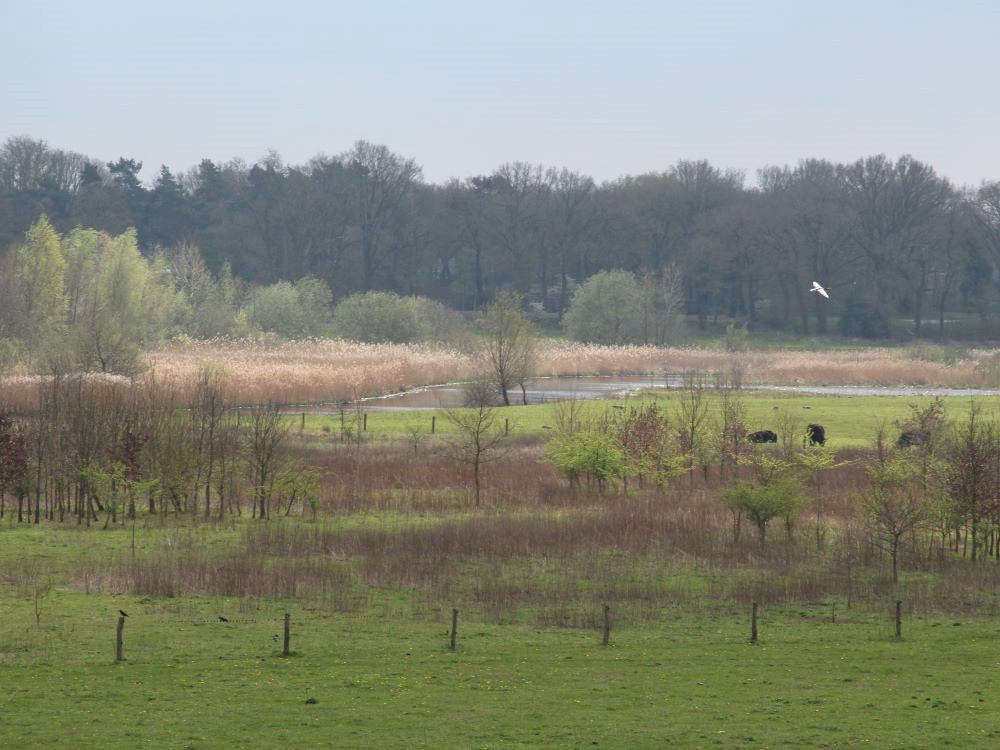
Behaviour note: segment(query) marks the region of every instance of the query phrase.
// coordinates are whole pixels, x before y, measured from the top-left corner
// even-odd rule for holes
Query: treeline
[[[0,247],[13,247],[43,213],[61,234],[81,225],[119,236],[133,226],[143,255],[188,244],[198,247],[210,271],[265,286],[310,277],[323,281],[335,299],[375,290],[427,297],[456,309],[479,309],[505,287],[521,293],[542,317],[560,318],[568,310],[575,287],[599,271],[622,270],[659,280],[669,273],[681,280],[683,310],[703,325],[721,316],[803,332],[831,332],[874,337],[890,335],[892,318],[908,316],[912,335],[927,335],[927,320],[946,330],[946,310],[976,314],[987,326],[994,318],[998,301],[997,269],[1000,258],[1000,182],[985,183],[977,190],[958,190],[926,164],[907,156],[894,161],[879,155],[844,164],[809,158],[792,167],[765,167],[748,187],[742,173],[698,161],[603,183],[569,170],[511,162],[488,174],[428,185],[415,161],[363,140],[337,156],[318,155],[306,164],[288,165],[273,153],[255,163],[204,161],[181,175],[163,166],[150,187],[138,178],[142,164],[126,157],[107,163],[48,147],[44,142],[17,136],[0,147]],[[814,277],[834,293],[829,304],[806,293]]]

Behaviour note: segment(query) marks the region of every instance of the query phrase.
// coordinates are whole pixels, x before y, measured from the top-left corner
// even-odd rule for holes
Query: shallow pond
[[[627,378],[611,376],[607,377],[556,377],[531,379],[526,390],[527,403],[532,404],[575,399],[615,398],[646,388],[680,388],[683,384],[680,377],[637,377]],[[745,390],[847,396],[940,396],[977,397],[1000,396],[1000,389],[869,386],[773,385],[744,385]],[[437,385],[365,400],[365,411],[393,411],[457,407],[463,404],[463,388],[461,384]],[[508,392],[513,405],[523,403],[520,388]]]

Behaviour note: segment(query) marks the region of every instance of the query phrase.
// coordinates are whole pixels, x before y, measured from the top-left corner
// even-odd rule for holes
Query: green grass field
[[[899,434],[894,422],[906,419],[911,413],[910,404],[925,407],[934,399],[927,397],[837,396],[790,393],[786,394],[763,393],[746,390],[742,396],[751,430],[776,429],[783,413],[799,421],[803,430],[808,423],[824,424],[830,447],[849,448],[869,445],[881,424],[892,438]],[[371,437],[404,437],[415,434],[429,434],[434,416],[436,433],[446,434],[454,430],[443,409],[428,409],[396,412],[370,412],[367,416],[367,434]],[[550,432],[542,426],[553,424],[554,403],[505,407],[496,411],[499,424],[508,419],[512,434],[518,436],[544,436]],[[316,415],[306,413],[306,432],[328,432],[340,436],[341,422],[339,415]],[[970,398],[951,396],[944,398],[947,416],[961,420],[970,410]],[[657,400],[670,413],[676,413],[681,395],[677,390],[666,393],[648,392],[641,398]],[[587,414],[596,415],[612,406],[641,401],[637,398],[625,400],[594,400],[581,402]],[[987,417],[1000,414],[1000,399],[980,398],[977,402]],[[717,412],[718,397],[709,390],[707,399],[713,414]],[[288,424],[296,429],[301,426],[301,417],[288,417]],[[345,424],[351,425],[351,414]]]
[[[988,680],[1000,662],[1000,624],[992,617],[905,616],[903,640],[895,640],[890,607],[856,610],[839,601],[763,608],[758,645],[750,645],[747,608],[708,602],[690,607],[668,606],[648,623],[612,627],[611,644],[604,648],[598,628],[539,628],[522,620],[496,625],[473,609],[460,612],[458,649],[448,650],[449,608],[406,590],[372,588],[360,608],[343,613],[320,600],[243,600],[189,595],[169,598],[86,592],[69,583],[80,563],[130,555],[131,531],[7,528],[0,530],[0,564],[8,583],[0,594],[0,674],[3,690],[0,747],[367,748],[649,747],[796,748],[808,747],[989,748],[1000,742],[1000,706]],[[235,539],[241,524],[194,529],[139,529],[136,555],[156,550],[174,536],[217,551]],[[114,663],[114,632],[119,608],[129,613],[124,636],[126,662]],[[285,611],[292,613],[292,657],[282,657],[276,641]],[[55,584],[36,609],[30,569]]]
[[[138,595],[118,576],[133,557],[131,528],[83,529],[70,525],[17,526],[9,514],[0,527],[0,748],[663,748],[992,748],[1000,746],[1000,702],[989,681],[1000,662],[1000,627],[994,584],[972,581],[948,607],[905,609],[902,640],[894,638],[891,594],[853,604],[832,595],[762,607],[759,644],[749,644],[749,607],[732,599],[766,568],[711,568],[694,558],[642,557],[611,547],[535,551],[519,557],[472,557],[455,562],[449,579],[426,576],[427,559],[412,558],[423,571],[410,586],[380,584],[352,569],[347,591],[285,598],[208,596],[191,589],[170,597]],[[880,423],[890,426],[928,399],[758,394],[744,394],[751,427],[776,429],[781,413],[824,424],[834,448],[866,446]],[[246,552],[248,519],[211,524],[140,519],[135,536],[135,558],[174,568],[198,557],[219,562]],[[322,524],[354,533],[420,529],[459,520],[531,518],[543,532],[550,518],[591,516],[594,498],[567,507],[412,508],[386,513],[354,511],[325,515]],[[431,415],[444,435],[451,428],[442,411],[369,413],[367,445],[429,432]],[[515,436],[545,436],[554,405],[500,409]],[[339,417],[307,416],[308,444],[321,446],[339,436]],[[544,626],[561,604],[519,595],[518,588],[561,594],[576,609],[563,627]],[[611,644],[601,646],[600,613],[610,582],[615,595],[635,598],[612,609]],[[908,602],[911,591],[941,573],[905,569],[899,596]],[[114,663],[114,637],[119,608],[129,613],[124,632],[125,662]],[[280,655],[283,613],[291,613],[293,656]],[[262,555],[261,567],[278,572],[301,558]],[[460,608],[458,648],[447,648],[452,605]],[[770,570],[781,570],[783,542],[775,529]],[[492,607],[486,589],[517,604],[510,613]],[[949,398],[948,414],[961,419],[969,400]],[[317,556],[325,566],[357,565],[332,553]],[[291,517],[268,523],[317,528]],[[584,405],[595,414],[611,404],[595,400]],[[885,576],[878,564],[858,576]],[[627,499],[610,494],[605,502],[624,506]],[[673,411],[680,394],[661,399]],[[801,576],[823,559],[808,558]]]

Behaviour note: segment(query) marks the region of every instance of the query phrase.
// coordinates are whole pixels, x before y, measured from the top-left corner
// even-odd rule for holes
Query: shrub
[[[621,345],[640,341],[643,310],[643,295],[641,286],[633,274],[626,271],[607,271],[593,275],[576,290],[564,319],[564,327],[567,335],[576,341],[610,345]]]
[[[257,289],[252,293],[249,309],[243,311],[243,316],[252,328],[259,331],[275,333],[286,338],[301,338],[321,335],[328,331],[332,294],[324,282],[314,277],[306,276],[294,283],[283,281]]]
[[[336,333],[344,339],[365,343],[409,343],[417,341],[420,337],[420,333],[412,303],[396,294],[389,292],[369,292],[350,296],[337,303],[333,313],[333,323]]]
[[[365,343],[413,343],[423,341],[455,342],[461,338],[465,328],[461,316],[441,303],[422,297],[402,297],[392,292],[369,292],[349,296],[338,303],[333,313],[333,326],[338,336],[350,340]]]
[[[581,476],[597,482],[599,489],[603,489],[605,483],[623,474],[623,452],[610,434],[588,430],[558,437],[545,446],[545,456],[569,481],[571,485],[577,484]]]
[[[724,489],[722,495],[724,503],[736,513],[745,514],[757,527],[761,546],[765,541],[767,523],[777,517],[784,518],[789,527],[802,504],[802,487],[796,478],[786,478],[764,485],[756,485],[746,481],[737,482]]]
[[[840,331],[842,335],[850,337],[871,338],[888,338],[890,325],[889,320],[879,306],[870,300],[853,293],[845,302],[845,308],[840,320]]]
[[[738,353],[747,351],[748,347],[747,338],[748,340],[748,329],[744,326],[739,326],[729,323],[726,328],[724,343],[727,352]]]
[[[27,360],[27,355],[26,348],[18,339],[4,338],[0,338],[0,372],[2,372],[13,369]]]

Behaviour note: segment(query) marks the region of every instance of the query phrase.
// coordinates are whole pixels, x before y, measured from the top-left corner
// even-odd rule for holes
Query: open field
[[[866,617],[835,624],[823,622],[821,611],[768,610],[761,622],[762,640],[756,647],[747,644],[744,613],[677,613],[663,626],[614,630],[611,647],[601,648],[598,633],[461,621],[458,652],[447,651],[447,615],[417,621],[294,609],[294,657],[281,658],[270,642],[283,607],[273,604],[224,624],[213,621],[218,601],[195,601],[176,608],[170,603],[66,595],[54,598],[32,645],[3,640],[22,649],[3,664],[5,701],[0,743],[5,747],[51,747],[108,748],[144,746],[203,748],[335,747],[344,748],[648,747],[791,748],[811,747],[990,748],[1000,739],[1000,713],[987,676],[996,665],[997,628],[992,620],[908,619],[902,643],[889,638],[889,620]],[[133,613],[126,631],[128,661],[118,666],[111,661],[112,612],[122,604]],[[33,628],[23,606],[11,617],[23,632]],[[57,628],[72,628],[71,639],[55,635]]]
[[[809,422],[824,425],[831,448],[868,447],[880,425],[894,438],[899,433],[895,423],[910,416],[912,404],[923,409],[934,400],[928,397],[838,396],[806,394],[778,394],[743,391],[739,394],[746,408],[747,420],[750,430],[777,429],[778,422],[787,416],[799,423],[802,431]],[[367,414],[367,435],[372,438],[391,437],[414,439],[430,439],[431,417],[435,417],[435,434],[449,434],[455,429],[443,409],[391,412],[372,412]],[[497,414],[509,421],[512,436],[545,437],[551,433],[543,426],[552,424],[556,403],[505,407]],[[632,405],[652,400],[664,406],[669,413],[676,413],[681,391],[651,390],[636,398],[579,402],[584,414],[596,417],[615,405]],[[341,434],[342,422],[340,413],[319,414],[306,412],[305,427],[307,432],[337,437]],[[971,400],[965,397],[943,397],[949,417],[960,419],[968,412]],[[1000,416],[1000,399],[975,399],[987,417]],[[712,413],[717,412],[719,396],[712,388],[706,391]],[[348,410],[344,412],[343,425],[352,429],[358,413]],[[297,430],[301,425],[301,416],[288,416],[287,424]]]
[[[52,443],[42,465],[71,490],[46,497],[40,523],[19,522],[10,490],[0,529],[0,662],[4,699],[0,747],[95,747],[595,747],[994,747],[1000,739],[1000,709],[986,686],[1000,647],[1000,535],[992,514],[975,523],[941,511],[901,537],[899,582],[893,582],[884,538],[859,508],[858,496],[869,488],[870,440],[881,424],[894,441],[899,423],[930,398],[847,397],[729,391],[743,402],[748,429],[791,429],[797,452],[806,423],[823,423],[840,464],[805,479],[798,515],[773,518],[765,538],[723,504],[724,489],[737,477],[751,477],[751,465],[715,464],[667,480],[569,484],[541,454],[559,407],[553,404],[498,409],[512,436],[482,465],[482,503],[473,499],[471,466],[446,449],[456,435],[445,411],[368,413],[368,431],[357,440],[358,411],[305,417],[260,409],[214,411],[203,390],[199,407],[177,410],[171,401],[153,404],[139,422],[137,403],[103,386],[88,392],[85,383],[65,396],[76,421],[46,411]],[[277,488],[266,521],[258,520],[252,435],[267,426],[268,415],[290,431],[278,448],[294,474],[310,466],[319,478],[313,503]],[[74,503],[88,479],[57,463],[96,434],[127,448],[116,425],[130,418],[149,432],[130,460],[138,480],[117,469],[93,494],[102,506]],[[628,401],[579,402],[590,416],[656,401],[675,436],[684,391],[643,392]],[[706,437],[717,433],[722,391],[706,389]],[[117,610],[126,610],[124,663],[113,661]],[[292,614],[292,656],[282,657],[278,641],[284,612]],[[970,401],[946,397],[946,416],[961,424]],[[760,642],[748,643],[752,602],[761,604]],[[447,648],[452,607],[460,610],[457,650]],[[611,645],[601,646],[604,604],[611,611]],[[903,639],[894,638],[893,608],[903,601]],[[111,506],[115,483],[141,495]],[[997,417],[997,399],[981,399],[983,422]],[[209,427],[221,437],[188,450]],[[203,478],[214,469],[227,483],[213,486]],[[162,487],[134,490],[149,475]],[[783,446],[764,446],[760,455],[778,456]]]
[[[849,607],[841,596],[763,606],[758,645],[750,645],[747,603],[715,601],[705,571],[674,569],[678,585],[694,595],[640,606],[612,599],[611,646],[601,647],[600,606],[610,592],[594,590],[577,602],[577,619],[557,625],[538,618],[545,605],[523,605],[500,617],[472,593],[491,578],[467,575],[468,590],[438,594],[417,581],[409,586],[353,581],[354,598],[335,591],[298,597],[230,596],[187,590],[172,597],[106,590],[94,575],[87,594],[81,573],[128,564],[131,542],[128,528],[99,533],[71,529],[3,529],[0,562],[7,583],[1,592],[0,660],[4,689],[4,719],[0,724],[0,747],[64,747],[68,737],[80,748],[179,747],[199,748],[338,747],[594,747],[994,747],[1000,736],[1000,707],[987,687],[1000,636],[995,617],[906,608],[902,641],[894,639],[890,596]],[[190,546],[224,559],[250,531],[246,523],[192,528],[139,528],[136,553],[139,559]],[[117,609],[127,610],[124,664],[112,660]],[[280,633],[285,611],[292,613],[292,657],[283,658],[272,636]],[[451,605],[461,608],[457,649],[447,649]],[[34,589],[41,569],[56,584],[35,609]],[[365,516],[343,519],[342,528],[377,530],[385,525]],[[292,520],[272,523],[291,532],[312,527]],[[272,563],[281,564],[282,552],[270,550]]]
[[[814,548],[808,513],[792,541],[777,533],[763,549],[749,536],[736,545],[712,485],[682,481],[663,491],[597,494],[569,490],[548,466],[537,464],[536,440],[528,439],[485,470],[485,506],[469,507],[467,469],[399,440],[365,441],[362,452],[306,437],[297,450],[325,472],[320,522],[291,517],[203,523],[181,518],[139,517],[134,539],[129,525],[89,530],[70,525],[17,525],[10,514],[0,529],[0,661],[5,695],[0,747],[57,747],[128,748],[138,744],[197,748],[342,747],[720,747],[994,747],[1000,736],[1000,710],[986,684],[997,662],[1000,574],[993,562],[975,566],[944,550],[907,543],[902,581],[890,584],[883,554],[855,525],[848,495],[860,480],[857,468],[843,467],[829,478],[824,520],[834,532],[822,551]],[[116,610],[126,610],[125,663],[113,662]],[[277,643],[285,611],[292,615],[292,656],[284,658]],[[759,644],[748,643],[750,601],[762,602]],[[904,601],[903,640],[894,639],[892,607],[897,596]],[[602,604],[611,605],[611,645],[601,646]],[[448,650],[451,607],[460,609],[457,650]]]

